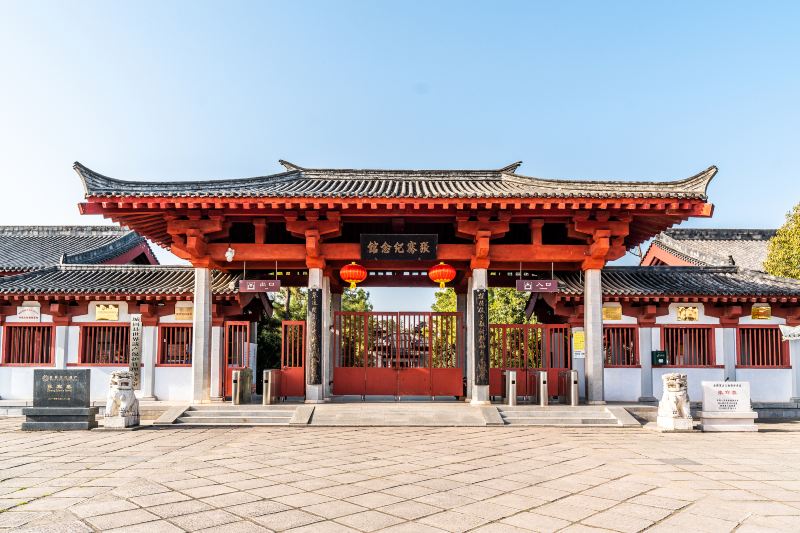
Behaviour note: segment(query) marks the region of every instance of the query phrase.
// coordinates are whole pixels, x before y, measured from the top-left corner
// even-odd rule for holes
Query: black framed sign
[[[438,235],[434,234],[361,234],[360,238],[361,244],[361,259],[368,260],[418,261],[425,260],[436,260],[436,252],[438,241]]]

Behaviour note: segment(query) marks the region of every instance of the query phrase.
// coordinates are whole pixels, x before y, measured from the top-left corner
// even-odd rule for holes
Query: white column
[[[324,375],[325,393],[325,397],[329,398],[333,396],[332,388],[334,377],[335,355],[336,346],[335,345],[336,340],[334,328],[336,327],[335,318],[335,313],[340,312],[342,308],[342,293],[333,293],[330,295],[331,301],[331,327],[327,336],[329,339],[328,362]]]
[[[587,404],[604,404],[604,387],[602,309],[601,269],[587,269],[584,273],[585,282],[584,293],[584,325],[586,340],[586,350],[585,369],[587,381]]]
[[[54,363],[56,369],[67,369],[67,359],[69,335],[69,326],[65,325],[57,325],[55,328],[55,346]]]
[[[642,402],[650,403],[658,401],[653,394],[652,363],[653,337],[653,327],[639,327],[639,353],[641,376],[641,394],[637,401]]]
[[[792,373],[792,388],[791,401],[800,403],[800,340],[789,341],[790,363],[792,367],[791,371]]]
[[[467,359],[468,363],[468,376],[472,376],[472,384],[470,398],[470,403],[474,405],[490,404],[488,378],[488,361],[479,361],[480,351],[475,342],[476,329],[479,325],[474,311],[475,297],[475,291],[488,289],[488,274],[487,269],[473,269],[472,273],[467,305],[470,318],[467,331],[468,343]],[[484,331],[485,343],[489,343],[489,335],[488,328]],[[482,366],[484,366],[485,376],[480,375]],[[488,304],[486,309],[487,317],[486,322],[488,325]]]
[[[211,333],[211,303],[212,299],[211,286],[211,270],[207,268],[195,268],[194,290],[192,364],[192,403],[201,403],[210,401],[210,372],[211,368],[210,355]]]
[[[724,379],[727,381],[736,381],[736,362],[737,358],[736,347],[736,328],[727,328],[721,328],[722,345],[716,347],[717,353],[717,364],[723,363],[724,367]],[[720,356],[723,360],[720,361]]]
[[[325,308],[329,308],[329,298],[325,297],[323,268],[308,268],[308,283],[309,293],[307,298],[308,306],[306,330],[306,403],[318,403],[324,401],[323,388],[324,375],[322,365],[324,342],[325,335],[321,330],[323,324],[319,324],[320,331],[316,331],[317,327],[314,315],[312,290],[317,289],[321,290],[322,323],[324,323]]]
[[[224,401],[222,390],[222,381],[224,378],[224,331],[222,326],[212,326],[211,331],[210,366],[210,379],[211,401],[218,402]],[[261,377],[254,375],[254,380]]]
[[[158,357],[158,326],[143,326],[142,331],[142,370],[141,399],[146,400],[155,400],[154,390],[155,374],[155,367]]]

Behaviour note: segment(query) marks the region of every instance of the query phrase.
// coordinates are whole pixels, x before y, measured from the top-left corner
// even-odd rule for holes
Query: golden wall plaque
[[[119,321],[119,306],[115,304],[100,304],[95,307],[95,319],[98,321]]]
[[[175,307],[175,320],[184,320],[189,321],[193,320],[193,307],[189,306],[190,307]]]
[[[698,307],[694,306],[678,306],[677,309],[677,321],[697,321],[699,318],[699,311]]]
[[[771,308],[768,304],[763,306],[753,306],[751,310],[751,318],[758,320],[766,320],[771,318]]]
[[[622,308],[615,306],[610,306],[608,307],[602,307],[602,320],[622,320]]]

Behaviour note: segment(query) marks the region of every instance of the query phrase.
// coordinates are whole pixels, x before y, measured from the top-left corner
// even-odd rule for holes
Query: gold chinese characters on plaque
[[[193,320],[193,307],[189,306],[185,306],[181,307],[175,307],[175,320],[184,320],[189,321]]]
[[[771,318],[771,306],[767,305],[758,306],[754,305],[751,310],[751,318],[755,320],[767,320]]]
[[[609,306],[602,308],[602,318],[604,321],[615,320],[622,320],[622,308],[618,306]]]
[[[119,306],[115,304],[98,304],[95,308],[95,319],[98,321],[119,321]]]
[[[698,307],[694,306],[678,306],[677,309],[677,321],[697,321],[699,318],[699,312]]]

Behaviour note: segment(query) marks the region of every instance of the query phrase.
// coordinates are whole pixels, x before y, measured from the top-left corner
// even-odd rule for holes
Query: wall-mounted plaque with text
[[[366,260],[420,261],[425,260],[436,260],[436,252],[438,241],[438,235],[434,234],[361,234],[361,259]]]

